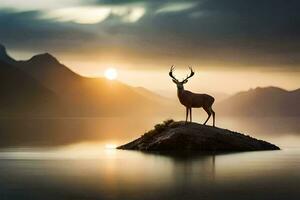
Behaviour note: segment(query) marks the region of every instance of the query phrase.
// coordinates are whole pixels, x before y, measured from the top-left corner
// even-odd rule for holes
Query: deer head
[[[192,68],[190,67],[189,66],[190,72],[189,76],[188,74],[186,78],[181,81],[180,81],[174,77],[173,72],[175,67],[174,66],[173,64],[170,69],[169,75],[172,79],[172,81],[176,84],[178,89],[183,89],[183,85],[188,82],[188,79],[192,77],[194,74],[194,72]]]

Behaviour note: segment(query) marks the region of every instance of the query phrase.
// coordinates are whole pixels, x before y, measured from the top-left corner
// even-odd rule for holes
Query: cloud
[[[44,1],[38,0],[25,0],[27,1],[19,0],[1,0],[0,8],[5,9],[11,9],[19,11],[25,11],[53,9],[61,8],[65,7],[76,6],[80,5],[84,3],[84,1],[80,0],[42,0]]]
[[[141,66],[148,64],[154,66],[164,65],[171,62],[181,64],[187,63],[192,64],[222,67],[254,67],[258,66],[283,67],[292,70],[299,69],[300,63],[300,2],[293,0],[287,2],[280,0],[230,0],[226,1],[220,0],[202,0],[186,1],[154,0],[150,1],[142,0],[125,1],[121,0],[87,0],[59,8],[53,7],[28,12],[0,10],[0,26],[5,28],[0,30],[0,42],[5,41],[16,48],[41,50],[49,48],[63,54],[79,55],[81,59],[89,59],[91,54],[110,54],[113,59],[119,59]],[[78,46],[80,51],[75,50],[74,46]]]
[[[42,14],[41,18],[44,19],[51,19],[59,21],[69,21],[81,24],[95,24],[104,21],[111,13],[112,12],[110,8],[106,7],[75,7],[73,8],[66,8],[54,10],[49,11]]]
[[[119,18],[121,22],[129,23],[133,23],[139,20],[144,15],[146,11],[144,7],[135,5],[119,5],[115,6],[109,5],[98,5],[94,6],[88,6],[74,7],[58,9],[51,10],[43,12],[41,19],[50,19],[60,21],[68,21],[81,24],[95,24],[100,23],[107,19],[110,16],[115,16]]]
[[[90,31],[82,29],[71,24],[65,23],[60,23],[52,21],[44,20],[40,19],[39,17],[41,13],[37,11],[15,12],[5,11],[1,10],[0,13],[0,26],[3,27],[0,32],[0,43],[6,44],[14,50],[39,51],[51,51],[55,52],[62,50],[69,51],[75,47],[82,46],[87,46],[91,43],[97,38],[96,34]]]
[[[136,4],[132,4],[136,2],[142,2],[137,0],[125,1],[116,0],[110,1],[105,1],[107,0],[97,2],[90,0],[85,1],[79,0],[53,0],[49,1],[30,0],[26,1],[12,0],[2,0],[1,3],[0,8],[5,9],[10,9],[16,12],[33,11],[41,11],[38,13],[40,19],[47,19],[59,21],[64,22],[72,22],[82,24],[96,24],[104,21],[110,16],[117,16],[122,22],[129,23],[133,23],[139,20],[145,14],[146,10],[144,5]]]
[[[142,7],[136,7],[138,8],[133,8],[129,10],[128,10],[126,14],[121,14],[122,20],[125,22],[133,23],[138,21],[145,13],[146,12],[144,8]],[[113,12],[113,13],[118,15],[118,12]]]
[[[195,7],[196,5],[197,7],[198,2],[176,2],[174,3],[168,3],[164,5],[155,12],[158,13],[163,13],[174,12],[178,12],[188,10]]]

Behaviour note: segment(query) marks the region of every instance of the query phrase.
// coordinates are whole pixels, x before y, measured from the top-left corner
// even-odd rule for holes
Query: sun
[[[111,80],[115,80],[117,78],[118,74],[116,69],[114,68],[109,68],[105,70],[104,75],[107,79]]]
[[[105,144],[105,149],[116,149],[117,147],[117,145],[116,144],[112,144],[108,143],[110,144]]]

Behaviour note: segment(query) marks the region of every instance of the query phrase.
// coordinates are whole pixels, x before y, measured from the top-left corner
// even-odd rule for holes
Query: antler
[[[182,82],[186,81],[190,78],[195,74],[192,68],[190,67],[189,66],[190,72],[191,70],[190,75],[187,76]]]
[[[170,69],[169,76],[173,79],[177,81],[178,81],[173,75],[173,71],[175,67],[174,66],[173,64]]]

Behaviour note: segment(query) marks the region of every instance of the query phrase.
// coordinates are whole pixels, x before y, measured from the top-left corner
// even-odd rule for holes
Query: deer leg
[[[192,108],[190,108],[190,122],[192,122]]]
[[[211,107],[210,109],[211,114],[212,112],[213,118],[213,127],[215,127],[215,113]]]
[[[207,112],[208,116],[208,117],[204,123],[205,126],[207,122],[211,116],[211,113],[209,109],[205,108],[202,108]]]
[[[189,111],[189,109],[190,108],[186,107],[186,119],[185,123],[187,123]]]

